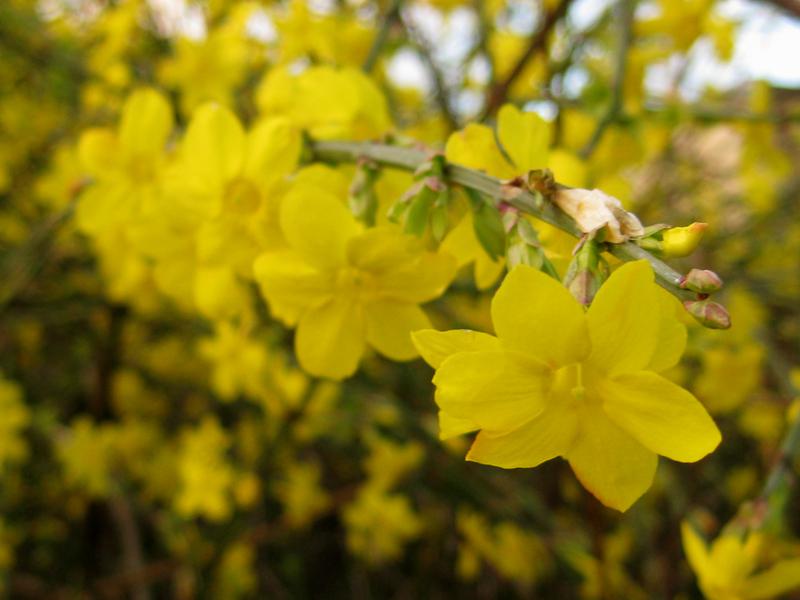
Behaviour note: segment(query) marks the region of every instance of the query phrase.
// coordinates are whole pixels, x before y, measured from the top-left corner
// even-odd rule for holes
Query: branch
[[[108,504],[111,515],[116,524],[120,538],[120,543],[124,572],[136,572],[144,569],[141,538],[134,513],[128,500],[123,495],[110,499]],[[131,600],[149,600],[151,596],[147,582],[140,579],[133,582],[131,586]]]
[[[800,18],[800,0],[762,0],[762,2],[782,9],[787,16],[796,18]]]
[[[366,58],[362,66],[363,71],[368,74],[372,71],[379,56],[389,37],[389,33],[392,27],[398,19],[400,15],[400,7],[403,0],[393,0],[384,17],[380,27],[377,32],[372,45]]]
[[[619,44],[617,51],[613,78],[611,99],[606,111],[599,121],[590,139],[581,151],[581,155],[584,159],[590,156],[600,141],[607,127],[617,120],[622,109],[625,78],[629,51],[633,36],[632,32],[635,6],[635,0],[619,0],[616,8],[620,31]]]
[[[525,191],[515,198],[508,200],[503,198],[501,191],[502,180],[479,171],[448,163],[448,177],[451,182],[473,189],[499,202],[504,201],[525,213],[529,214],[578,238],[583,235],[573,220],[553,203],[547,200],[542,194]],[[353,163],[362,158],[368,158],[383,166],[414,172],[428,158],[425,152],[412,148],[362,142],[334,141],[311,141],[311,148],[315,159],[324,161]],[[620,244],[608,244],[608,251],[621,260],[628,261],[643,259],[648,261],[655,272],[656,280],[661,286],[680,300],[695,299],[694,294],[679,287],[682,275],[665,263],[631,241]]]
[[[406,32],[408,40],[428,70],[434,85],[434,94],[437,104],[448,127],[452,132],[460,127],[454,114],[450,101],[450,95],[441,72],[433,58],[432,52],[427,43],[417,31],[413,23],[401,12],[400,21]]]
[[[794,483],[793,462],[800,454],[800,414],[798,414],[790,424],[783,440],[777,457],[759,497],[756,502],[766,506],[771,496],[778,490]],[[800,389],[796,389],[789,374],[790,367],[775,346],[771,339],[765,339],[764,343],[768,351],[768,363],[773,370],[773,374],[782,395],[790,400],[797,397],[800,393]]]
[[[561,0],[554,10],[546,15],[541,26],[531,38],[527,47],[519,58],[514,66],[504,80],[491,87],[488,94],[482,120],[493,115],[506,100],[510,88],[521,74],[531,59],[546,48],[548,37],[555,25],[567,12],[572,0]]]
[[[60,212],[54,214],[45,220],[33,230],[24,246],[18,249],[4,261],[3,268],[4,273],[0,279],[0,314],[34,278],[46,262],[51,245],[56,235],[63,225],[69,221],[73,213],[74,204],[70,203],[67,207]]]

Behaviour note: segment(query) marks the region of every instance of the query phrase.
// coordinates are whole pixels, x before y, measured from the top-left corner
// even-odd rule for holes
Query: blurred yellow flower
[[[291,326],[297,326],[295,348],[300,365],[310,374],[341,380],[355,372],[367,344],[392,360],[408,360],[416,356],[409,333],[428,322],[428,318],[418,305],[438,297],[446,288],[455,273],[455,262],[449,255],[426,252],[417,238],[403,235],[393,227],[380,227],[364,231],[339,199],[326,190],[308,183],[294,185],[283,201],[280,221],[290,249],[262,254],[254,265],[255,276],[274,316]]]
[[[751,533],[747,536],[731,533],[724,533],[708,547],[694,528],[689,522],[684,522],[681,527],[684,550],[690,565],[697,576],[700,587],[705,597],[711,600],[754,600],[776,598],[800,586],[800,558],[796,557],[779,560],[765,568],[760,568],[761,558],[764,554],[766,540],[759,533]]]

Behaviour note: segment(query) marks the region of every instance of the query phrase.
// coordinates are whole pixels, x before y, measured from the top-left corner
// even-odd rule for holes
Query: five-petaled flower
[[[417,354],[410,337],[411,331],[429,326],[428,317],[418,305],[436,298],[445,291],[456,271],[456,261],[448,254],[425,251],[419,239],[401,233],[394,225],[365,229],[357,222],[337,196],[312,182],[296,183],[282,202],[280,222],[289,247],[285,250],[265,253],[255,261],[254,274],[274,316],[290,326],[296,326],[295,349],[300,365],[310,374],[337,379],[348,377],[355,372],[367,344],[389,358],[399,361],[413,359]]]
[[[530,267],[520,264],[507,276],[493,300],[491,310],[496,336],[470,331],[419,331],[412,335],[422,357],[437,370],[434,378],[442,438],[480,429],[466,459],[505,468],[533,467],[558,456],[566,458],[581,483],[607,506],[624,511],[651,486],[659,455],[683,462],[695,462],[715,449],[721,440],[720,432],[695,396],[657,373],[674,366],[685,348],[686,331],[673,314],[672,299],[654,284],[652,269],[645,260],[622,265],[601,288],[587,313],[556,280]]]

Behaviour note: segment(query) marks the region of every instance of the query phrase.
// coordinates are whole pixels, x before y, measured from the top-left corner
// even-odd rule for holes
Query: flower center
[[[377,291],[377,287],[375,278],[371,273],[352,267],[344,267],[337,272],[336,287],[338,293],[347,298],[362,301],[375,295]]]
[[[254,213],[260,207],[260,193],[253,183],[243,178],[237,178],[228,183],[225,190],[223,202],[226,210],[245,215]]]
[[[152,159],[149,156],[135,155],[129,158],[126,165],[128,174],[132,181],[139,183],[148,183],[155,177],[155,166]]]
[[[553,386],[553,393],[562,398],[565,402],[582,404],[587,401],[587,389],[585,386],[585,380],[586,374],[582,363],[573,363],[557,370],[555,374]]]

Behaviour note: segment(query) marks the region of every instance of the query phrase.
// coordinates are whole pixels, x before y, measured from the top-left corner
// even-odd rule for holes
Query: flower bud
[[[506,232],[503,220],[497,208],[486,202],[481,202],[474,211],[473,218],[473,226],[476,237],[483,248],[492,260],[496,260],[504,255],[506,248]]]
[[[682,257],[690,255],[697,248],[704,233],[708,226],[706,223],[696,222],[688,226],[671,228],[664,230],[662,234],[662,238],[661,251],[664,256],[671,257]]]
[[[601,258],[598,243],[592,238],[586,238],[580,244],[569,266],[563,282],[575,299],[584,306],[589,306],[608,274],[607,266]]]
[[[714,272],[710,270],[691,269],[688,274],[684,276],[680,284],[681,288],[690,290],[702,294],[709,294],[717,291],[722,288],[723,282],[719,276]]]
[[[597,272],[586,269],[587,270],[578,270],[571,279],[567,285],[568,290],[577,301],[584,306],[590,305],[594,297],[598,291],[602,282],[602,278],[598,276]]]
[[[708,299],[701,300],[690,300],[683,303],[686,310],[701,324],[706,327],[713,329],[728,329],[731,325],[730,317],[726,309],[721,305]]]

